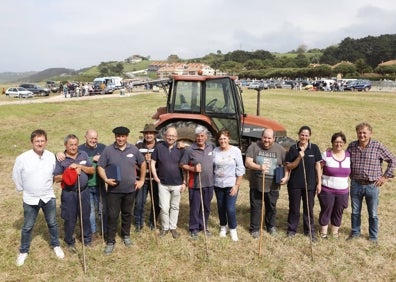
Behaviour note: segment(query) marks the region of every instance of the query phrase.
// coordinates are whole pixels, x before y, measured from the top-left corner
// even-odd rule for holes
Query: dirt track
[[[28,104],[39,103],[62,102],[67,102],[71,100],[87,100],[98,99],[111,98],[128,97],[134,95],[138,95],[147,93],[151,93],[152,92],[141,91],[137,91],[139,92],[128,93],[123,96],[117,93],[117,94],[94,95],[90,96],[77,97],[69,98],[65,98],[63,94],[56,94],[53,96],[42,98],[37,99],[33,98],[23,99],[11,98],[7,98],[7,100],[0,101],[0,106],[2,105],[17,104]]]

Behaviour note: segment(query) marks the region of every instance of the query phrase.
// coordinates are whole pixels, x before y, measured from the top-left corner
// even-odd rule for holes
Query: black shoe
[[[114,249],[114,244],[112,243],[107,243],[105,248],[104,251],[105,254],[108,255],[112,253]]]
[[[124,236],[123,239],[123,241],[126,247],[130,247],[132,245],[132,241],[130,237],[131,236]]]
[[[142,226],[135,226],[135,232],[137,233],[141,232],[142,228],[144,227]]]
[[[180,237],[180,235],[177,231],[176,229],[171,229],[170,231],[172,235],[173,238],[176,239]]]
[[[208,230],[206,230],[205,233],[206,236],[208,237],[212,236],[212,233]]]
[[[155,228],[154,224],[150,222],[149,225],[149,227],[151,231],[155,230]]]
[[[268,229],[267,229],[269,234],[272,235],[276,235],[277,234],[277,230],[276,227],[272,227]]]
[[[295,237],[295,233],[293,232],[287,232],[287,237],[290,238],[294,238]]]
[[[73,253],[77,253],[77,250],[74,244],[69,244],[71,245],[67,245],[67,248],[69,252]]]
[[[161,230],[159,234],[159,237],[163,237],[167,235],[169,231],[170,230]]]
[[[198,232],[196,231],[192,231],[191,234],[191,238],[195,240],[199,239],[198,238]]]
[[[357,235],[354,235],[350,234],[347,238],[346,240],[349,241],[357,239],[361,236]]]
[[[250,233],[251,235],[254,239],[258,239],[260,236],[260,232],[258,231],[253,231]]]

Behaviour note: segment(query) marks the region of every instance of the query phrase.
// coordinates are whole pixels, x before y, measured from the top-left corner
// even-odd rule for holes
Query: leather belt
[[[377,181],[362,180],[354,180],[360,185],[370,185],[375,183]]]

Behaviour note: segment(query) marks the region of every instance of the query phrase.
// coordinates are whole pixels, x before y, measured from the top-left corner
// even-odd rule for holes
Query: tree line
[[[288,77],[292,78],[303,77],[328,77],[340,74],[345,78],[352,77],[365,77],[373,79],[396,79],[396,65],[390,65],[378,66],[383,62],[396,59],[396,34],[390,35],[388,34],[375,37],[369,36],[359,39],[353,39],[348,37],[341,41],[338,45],[330,46],[324,49],[313,49],[307,50],[306,46],[302,45],[295,50],[285,54],[276,54],[263,50],[250,51],[237,50],[224,54],[219,50],[215,53],[211,53],[201,58],[186,60],[189,62],[199,62],[207,64],[216,69],[242,77],[259,78],[282,77]],[[172,55],[168,58],[173,61],[178,59],[177,55]]]

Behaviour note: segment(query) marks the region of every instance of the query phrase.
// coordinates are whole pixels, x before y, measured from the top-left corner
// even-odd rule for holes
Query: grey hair
[[[195,132],[196,135],[203,133],[206,135],[208,135],[208,131],[207,128],[206,128],[203,126],[200,125],[196,127]]]
[[[64,145],[66,145],[68,141],[68,140],[72,139],[76,139],[77,141],[78,142],[79,142],[79,138],[74,134],[68,134],[64,139]]]

